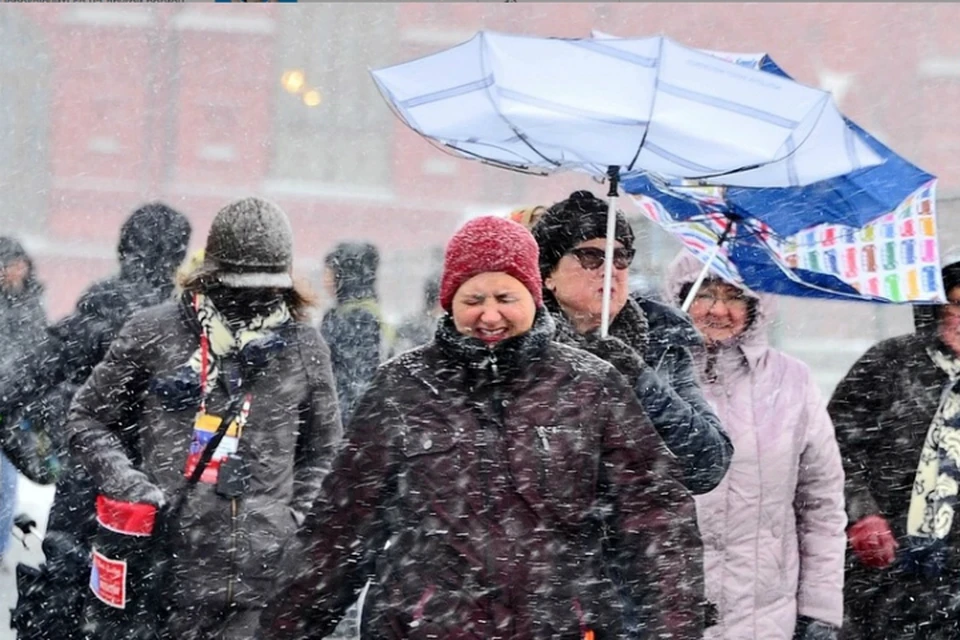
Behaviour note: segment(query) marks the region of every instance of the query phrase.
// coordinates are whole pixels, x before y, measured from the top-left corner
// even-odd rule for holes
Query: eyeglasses
[[[579,262],[582,268],[589,270],[594,270],[599,268],[604,265],[605,253],[604,249],[592,247],[570,249],[569,253],[575,257]],[[616,269],[623,270],[629,267],[635,255],[634,249],[616,248],[613,253],[613,264]]]
[[[739,292],[730,294],[721,294],[720,292],[707,289],[698,291],[694,298],[694,302],[703,304],[707,304],[711,307],[718,302],[722,302],[727,306],[735,305],[742,306],[746,306],[748,302],[748,297],[743,292]]]

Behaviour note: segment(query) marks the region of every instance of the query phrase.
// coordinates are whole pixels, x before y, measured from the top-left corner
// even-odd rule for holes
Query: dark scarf
[[[537,311],[533,326],[528,332],[499,342],[490,348],[480,339],[462,334],[456,329],[451,315],[447,314],[440,319],[435,336],[435,341],[440,350],[447,359],[467,370],[468,378],[485,378],[492,381],[508,381],[517,377],[527,370],[531,364],[542,357],[554,336],[555,324],[550,314],[541,307]]]
[[[624,306],[610,324],[609,334],[621,340],[634,349],[641,358],[645,357],[649,341],[649,324],[646,316],[638,303],[630,297]],[[545,296],[544,303],[557,325],[555,340],[564,344],[576,347],[580,344],[575,328],[563,311],[553,295],[548,292]]]

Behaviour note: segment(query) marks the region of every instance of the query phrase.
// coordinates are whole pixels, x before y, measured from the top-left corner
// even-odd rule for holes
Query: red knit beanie
[[[520,224],[507,219],[493,216],[484,216],[470,221],[458,230],[449,242],[446,248],[443,273],[440,288],[440,303],[443,309],[449,312],[456,292],[467,280],[481,273],[494,272],[506,273],[517,279],[529,290],[538,308],[542,305],[542,284],[539,268],[539,252],[537,244],[530,232]]]

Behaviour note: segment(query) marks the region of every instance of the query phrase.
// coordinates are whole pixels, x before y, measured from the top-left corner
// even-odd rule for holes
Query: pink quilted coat
[[[842,621],[842,592],[845,544],[844,478],[839,451],[825,404],[807,365],[767,345],[763,326],[772,313],[772,298],[760,296],[756,321],[734,344],[721,347],[708,375],[706,350],[695,355],[706,399],[713,405],[736,449],[726,478],[714,491],[696,497],[698,521],[703,541],[707,598],[719,607],[721,622],[707,631],[706,640],[791,640],[798,614],[839,626]],[[702,264],[686,251],[671,263],[667,275],[667,293],[676,304],[683,284],[694,282]]]

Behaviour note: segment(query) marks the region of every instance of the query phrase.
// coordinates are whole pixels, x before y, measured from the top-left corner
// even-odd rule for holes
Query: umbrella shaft
[[[601,337],[607,337],[609,332],[611,297],[613,262],[614,246],[616,239],[616,196],[611,196],[609,203],[606,236],[604,267],[603,292],[601,322]]]
[[[702,269],[683,303],[682,308],[683,312],[688,312],[691,305],[695,297],[707,275],[723,244],[729,236],[734,220],[730,218],[724,231],[720,237],[717,243],[712,250]]]
[[[619,167],[610,165],[607,172],[609,185],[608,195],[609,201],[606,235],[602,307],[601,318],[601,336],[605,338],[609,332],[613,262],[613,258],[616,229],[616,201],[618,196],[619,180]]]

